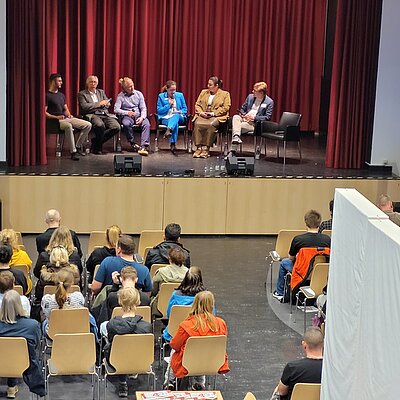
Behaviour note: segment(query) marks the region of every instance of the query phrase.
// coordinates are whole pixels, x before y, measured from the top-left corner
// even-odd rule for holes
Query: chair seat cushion
[[[278,131],[274,133],[265,132],[260,135],[264,138],[267,138],[275,140],[283,140],[284,138],[284,133],[282,131]]]

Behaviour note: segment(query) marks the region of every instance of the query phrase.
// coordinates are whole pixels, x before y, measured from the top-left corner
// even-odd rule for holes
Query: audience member
[[[108,257],[102,261],[96,275],[93,280],[92,285],[92,290],[96,295],[105,285],[113,285],[112,274],[115,271],[120,272],[123,267],[130,266],[136,269],[138,277],[136,287],[144,292],[151,292],[152,288],[152,284],[149,271],[144,265],[136,263],[134,260],[135,246],[133,238],[127,235],[121,235],[116,246],[116,256]]]
[[[172,152],[175,153],[176,144],[178,137],[179,126],[185,123],[187,111],[187,107],[183,93],[176,91],[176,82],[172,80],[168,80],[158,96],[157,103],[157,113],[161,123],[167,126],[167,130],[164,137],[170,139],[170,147]]]
[[[185,255],[182,249],[178,247],[172,247],[169,251],[169,265],[162,267],[157,270],[153,279],[153,287],[151,296],[152,296],[151,304],[152,308],[152,314],[161,316],[157,308],[158,304],[158,294],[162,283],[181,283],[185,276],[188,268],[184,266],[185,259]]]
[[[169,258],[168,254],[170,249],[173,247],[177,247],[181,248],[185,255],[185,263],[186,267],[190,268],[190,251],[185,248],[180,242],[181,228],[179,224],[174,223],[170,223],[165,227],[164,234],[164,241],[160,243],[156,246],[149,250],[145,261],[145,265],[150,269],[153,264],[166,264],[169,262]]]
[[[196,146],[196,150],[193,155],[194,158],[207,158],[210,156],[209,152],[210,148],[215,142],[218,129],[221,123],[226,122],[229,116],[229,112],[231,105],[230,93],[226,91],[222,90],[222,80],[215,76],[211,76],[208,81],[208,88],[201,91],[197,99],[195,106],[195,114],[193,118],[194,126],[193,135],[193,139]]]
[[[118,94],[113,111],[122,118],[122,123],[128,141],[132,147],[133,151],[137,151],[141,156],[147,156],[149,151],[150,143],[150,123],[147,117],[147,107],[142,92],[135,90],[134,84],[132,79],[128,77],[125,77],[118,80],[123,90]],[[133,130],[133,125],[139,125],[141,129],[141,146],[137,145],[134,141]]]
[[[4,295],[0,310],[0,337],[24,337],[27,341],[29,356],[29,368],[23,372],[23,379],[28,386],[30,391],[40,396],[46,396],[45,381],[37,355],[37,350],[40,344],[40,326],[38,322],[34,320],[25,317],[21,302],[21,298],[15,290],[8,290]],[[7,392],[7,398],[15,398],[18,391],[17,378],[8,378],[7,383],[8,387]]]
[[[115,135],[119,133],[121,128],[117,117],[108,111],[111,104],[111,98],[108,98],[103,89],[97,89],[98,83],[98,76],[90,75],[86,80],[86,89],[78,93],[78,100],[81,114],[86,116],[90,120],[95,137],[92,141],[92,153],[99,155],[103,154],[103,144]]]
[[[279,383],[275,389],[273,394],[279,394],[281,400],[289,400],[291,396],[294,387],[296,383],[321,383],[322,366],[323,358],[323,346],[324,340],[323,335],[320,329],[315,327],[311,327],[306,330],[302,343],[302,347],[307,357],[287,363],[284,369]]]
[[[43,266],[47,264],[50,260],[50,254],[53,249],[57,247],[61,247],[67,250],[69,258],[68,261],[72,264],[76,265],[81,273],[83,269],[81,259],[74,245],[70,231],[66,226],[60,226],[54,230],[50,239],[48,246],[47,245],[46,250],[40,253],[33,271],[35,276],[39,278]]]
[[[304,219],[307,229],[307,233],[295,236],[292,241],[289,252],[289,258],[284,258],[280,264],[276,289],[273,294],[273,297],[280,301],[283,299],[284,291],[284,286],[285,276],[287,273],[292,271],[296,256],[300,249],[312,247],[326,247],[330,248],[330,244],[331,242],[330,237],[324,234],[318,233],[318,230],[321,223],[321,217],[320,213],[314,210],[310,210],[305,214]]]
[[[2,302],[4,295],[8,290],[12,290],[14,286],[15,280],[15,278],[11,271],[5,271],[1,273],[0,274],[0,307]],[[21,299],[22,306],[24,311],[24,316],[29,317],[31,309],[31,307],[29,299],[24,295],[20,295]]]
[[[12,268],[9,264],[11,260],[13,252],[11,246],[2,244],[0,244],[0,274],[5,273],[3,272],[10,271],[14,275],[15,279],[15,285],[21,285],[23,289],[23,293],[26,294],[28,290],[28,284],[24,273],[20,270]]]
[[[199,267],[192,266],[187,272],[184,278],[179,286],[172,294],[167,308],[166,315],[169,320],[172,307],[175,305],[192,305],[196,294],[202,291],[205,291],[206,289],[203,284],[202,275],[201,271]],[[173,338],[169,333],[167,325],[163,332],[163,338],[168,342]]]
[[[243,133],[253,133],[255,128],[255,123],[262,121],[267,121],[271,119],[274,103],[272,99],[267,94],[267,84],[264,82],[258,82],[254,84],[252,94],[249,94],[239,110],[239,114],[233,116],[232,121],[232,139],[233,151],[237,150],[236,145],[242,144],[241,135]]]
[[[46,95],[46,100],[45,113],[47,119],[55,119],[59,120],[60,129],[64,131],[66,140],[70,150],[72,160],[79,160],[79,155],[83,156],[86,154],[83,150],[83,144],[87,139],[92,126],[91,123],[82,119],[76,118],[71,114],[65,100],[65,96],[60,91],[62,84],[62,80],[61,75],[57,73],[52,73],[49,78],[49,89]],[[77,129],[81,131],[75,145],[75,141],[73,129]]]
[[[120,289],[119,294],[119,303],[122,308],[123,314],[122,316],[113,318],[106,324],[106,332],[103,327],[103,332],[107,335],[109,344],[105,348],[106,355],[108,362],[113,340],[115,335],[152,333],[152,327],[151,323],[144,321],[142,317],[136,314],[136,308],[139,304],[140,300],[140,296],[138,290],[132,287]],[[119,380],[118,397],[128,397],[127,375],[119,375]]]
[[[383,194],[379,197],[378,204],[378,208],[388,215],[390,220],[396,224],[396,225],[400,226],[400,213],[394,211],[393,204],[389,195]]]
[[[86,262],[86,268],[90,275],[89,278],[89,282],[92,282],[94,272],[96,265],[100,265],[101,262],[107,257],[116,255],[115,250],[118,240],[122,233],[121,229],[117,225],[113,225],[106,229],[106,237],[107,245],[99,248],[95,248],[91,254]]]
[[[214,302],[214,295],[209,291],[201,291],[195,297],[190,314],[187,319],[180,324],[177,332],[171,340],[170,345],[173,351],[171,351],[169,385],[173,383],[174,377],[179,378],[186,376],[188,372],[182,364],[183,353],[188,339],[193,336],[206,336],[227,335],[227,328],[224,320],[213,315]],[[205,384],[205,376],[194,376],[189,378],[189,384],[192,390],[204,390]],[[220,367],[219,373],[224,373],[229,372],[227,354],[224,365]],[[171,375],[171,368],[173,373]]]
[[[0,241],[4,244],[11,246],[13,252],[12,257],[9,263],[10,267],[17,265],[25,265],[28,267],[28,271],[30,271],[32,267],[32,261],[29,256],[25,250],[19,248],[18,239],[16,232],[12,229],[3,229],[0,233]],[[27,293],[28,295],[32,289],[32,281],[29,274],[27,277],[27,279],[28,288]]]
[[[46,319],[43,322],[43,332],[48,333],[49,320],[52,309],[63,309],[80,308],[85,307],[85,301],[84,297],[80,291],[72,292],[72,286],[74,283],[74,277],[72,273],[69,269],[64,268],[59,271],[56,276],[57,281],[56,282],[57,286],[55,294],[48,294],[44,295],[41,302],[42,312]]]
[[[332,222],[333,214],[334,200],[331,200],[329,203],[330,217],[330,219],[322,222],[320,225],[318,232],[321,233],[325,230],[332,230]]]
[[[46,250],[54,230],[60,226],[61,218],[59,211],[51,209],[46,212],[45,221],[48,227],[46,231],[36,237],[36,245],[38,254]],[[74,231],[70,230],[74,246],[75,246],[80,257],[82,257],[82,252],[80,242],[77,235]]]

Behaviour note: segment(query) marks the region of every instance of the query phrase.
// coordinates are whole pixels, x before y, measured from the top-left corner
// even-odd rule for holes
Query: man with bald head
[[[78,95],[78,100],[80,108],[80,113],[88,118],[92,125],[92,130],[96,136],[92,141],[92,152],[99,155],[103,154],[102,145],[120,131],[120,125],[116,116],[108,111],[111,104],[111,98],[108,98],[103,89],[97,89],[98,84],[98,80],[97,76],[89,75],[86,81],[86,89],[79,92]]]
[[[51,209],[46,212],[45,221],[48,227],[46,231],[36,237],[36,246],[39,255],[42,252],[46,251],[46,248],[54,231],[60,226],[61,217],[59,211],[54,209]],[[74,231],[70,230],[72,237],[74,245],[76,248],[80,257],[82,257],[82,253],[81,246],[79,239]]]
[[[378,208],[382,211],[387,215],[389,216],[389,219],[397,225],[400,226],[400,213],[394,211],[394,209],[392,201],[390,196],[386,194],[382,194],[379,198],[378,203]]]

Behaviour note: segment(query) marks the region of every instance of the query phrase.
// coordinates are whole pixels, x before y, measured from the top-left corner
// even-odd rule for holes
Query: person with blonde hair
[[[47,264],[50,260],[50,254],[53,249],[57,247],[61,247],[67,250],[69,258],[69,262],[77,266],[81,274],[83,268],[81,259],[73,242],[71,233],[69,229],[65,226],[60,226],[54,230],[46,249],[47,250],[40,253],[36,263],[33,271],[35,276],[40,279],[40,273],[43,266]]]
[[[0,337],[24,337],[27,341],[30,362],[28,369],[24,371],[23,378],[25,382],[29,387],[30,391],[40,396],[45,396],[46,392],[44,379],[39,361],[37,355],[37,349],[40,343],[40,324],[36,321],[25,317],[20,296],[15,290],[8,290],[4,295],[0,310]],[[15,398],[18,391],[18,379],[14,378],[8,378],[7,383],[8,387],[7,392],[7,398]]]
[[[25,265],[28,267],[28,271],[30,271],[32,267],[32,261],[29,256],[25,250],[19,248],[18,239],[16,232],[12,229],[3,229],[0,233],[0,241],[4,244],[9,245],[12,249],[13,253],[11,259],[9,263],[10,267],[17,265]],[[32,281],[29,275],[25,278],[27,278],[28,289],[27,290],[27,294],[31,293],[32,287]]]
[[[128,77],[118,79],[123,90],[117,96],[113,112],[122,118],[122,123],[128,141],[132,147],[133,151],[137,151],[141,156],[147,156],[149,151],[150,141],[150,123],[147,117],[147,107],[142,92],[135,90],[134,83],[132,79]],[[139,125],[141,129],[141,144],[140,146],[134,142],[133,127],[135,125]]]
[[[25,294],[28,292],[28,285],[27,280],[24,274],[21,270],[10,267],[9,263],[10,263],[12,256],[13,252],[11,246],[4,244],[0,243],[0,274],[7,272],[11,272],[15,278],[15,284],[21,285]]]
[[[85,306],[85,301],[84,297],[80,291],[71,292],[72,286],[74,283],[74,276],[70,269],[64,268],[57,273],[56,282],[57,286],[55,294],[47,294],[43,296],[41,303],[42,311],[46,319],[43,323],[43,331],[47,333],[49,324],[49,319],[52,309],[60,309],[81,308]]]
[[[86,262],[86,268],[90,275],[89,278],[89,282],[92,282],[94,272],[96,265],[100,265],[103,260],[107,257],[116,255],[116,246],[120,237],[122,233],[120,227],[116,225],[112,225],[107,229],[105,234],[107,245],[102,247],[96,248],[93,251]]]
[[[139,304],[140,300],[140,296],[138,290],[132,287],[128,287],[119,290],[119,303],[122,308],[123,315],[121,316],[113,318],[106,324],[106,331],[102,333],[107,333],[108,343],[105,348],[106,354],[108,361],[113,339],[115,335],[152,333],[152,327],[151,323],[144,321],[142,317],[136,314],[136,308]],[[128,397],[127,375],[119,375],[119,380],[118,397]]]
[[[200,291],[195,297],[189,316],[180,324],[176,333],[170,342],[173,352],[171,356],[170,366],[176,378],[183,378],[188,372],[182,364],[183,353],[188,339],[193,336],[208,336],[227,335],[227,328],[224,320],[213,315],[213,310],[215,301],[212,292],[208,291]],[[205,376],[199,377],[190,377],[189,381],[191,386],[192,390],[204,390]],[[218,373],[225,373],[229,372],[228,359],[226,354],[224,363],[221,367]],[[169,384],[172,383],[170,379]]]

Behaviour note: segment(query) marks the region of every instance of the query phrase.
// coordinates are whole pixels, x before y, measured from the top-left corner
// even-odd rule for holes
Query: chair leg
[[[301,147],[301,143],[299,140],[298,145],[300,160],[300,164],[302,162],[302,158]]]
[[[158,152],[159,150],[158,142],[159,136],[159,131],[157,128],[155,136],[155,152]]]
[[[294,318],[293,322],[296,323],[296,316],[298,307],[299,299],[298,295],[296,295],[296,303],[295,307]]]
[[[279,141],[277,141],[277,161],[279,161]]]
[[[283,164],[285,167],[286,159],[286,146],[287,144],[285,140],[284,142],[284,157]]]

